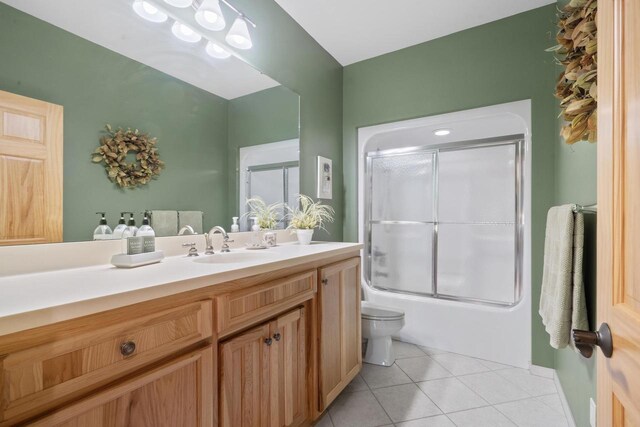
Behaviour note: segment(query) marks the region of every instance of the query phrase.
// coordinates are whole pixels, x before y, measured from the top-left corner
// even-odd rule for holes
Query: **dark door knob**
[[[610,329],[607,323],[600,324],[599,330],[595,332],[573,329],[573,337],[576,347],[585,358],[590,358],[592,355],[594,346],[598,346],[605,357],[610,358],[613,351],[612,337]]]
[[[134,341],[128,341],[126,342],[121,344],[120,349],[121,354],[126,357],[131,355],[135,352],[136,348],[136,345]]]
[[[281,337],[281,334],[278,332],[276,332],[273,336],[273,337],[276,341],[280,341]]]
[[[267,337],[264,341],[267,346],[271,346],[273,341],[270,337],[268,339]]]

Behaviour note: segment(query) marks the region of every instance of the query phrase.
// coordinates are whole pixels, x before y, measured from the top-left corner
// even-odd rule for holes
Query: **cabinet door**
[[[270,325],[267,323],[224,342],[220,347],[220,425],[224,427],[248,427],[267,426],[270,402],[269,397],[269,372],[270,368],[268,339],[270,338]]]
[[[300,425],[306,420],[308,412],[307,387],[306,337],[305,322],[305,311],[302,307],[279,317],[270,324],[271,334],[273,341],[270,350],[270,397],[271,401],[270,414],[270,427],[287,427]]]
[[[125,426],[146,427],[175,427],[180,426],[189,427],[194,426],[213,427],[213,357],[211,345],[204,349],[188,354],[125,382],[107,389],[75,404],[57,411],[31,424],[32,426],[51,427],[120,427]]]
[[[320,405],[319,410],[324,410],[358,373],[362,366],[360,300],[360,258],[353,258],[319,269],[320,283],[318,288],[319,308],[319,328],[320,348],[319,361]]]

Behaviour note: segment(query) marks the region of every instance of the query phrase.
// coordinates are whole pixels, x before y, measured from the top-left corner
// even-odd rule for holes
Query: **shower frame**
[[[365,263],[364,274],[367,285],[375,289],[394,293],[486,305],[508,308],[516,305],[522,300],[523,292],[524,216],[524,176],[525,154],[525,137],[522,133],[497,137],[453,142],[423,146],[372,151],[366,154],[365,163],[364,201],[365,205],[364,213],[365,219],[364,259]],[[438,293],[438,224],[440,223],[438,215],[439,187],[438,179],[439,175],[438,165],[440,152],[476,149],[501,146],[514,145],[515,149],[515,170],[514,189],[515,193],[514,250],[515,263],[514,268],[514,302],[510,303],[462,296],[442,294]],[[383,224],[432,224],[432,293],[420,293],[373,285],[371,280],[372,260],[372,223]],[[383,220],[372,221],[372,159],[382,157],[414,154],[417,153],[433,153],[432,182],[432,201],[433,221],[405,221]],[[478,222],[472,224],[506,224],[503,222]]]

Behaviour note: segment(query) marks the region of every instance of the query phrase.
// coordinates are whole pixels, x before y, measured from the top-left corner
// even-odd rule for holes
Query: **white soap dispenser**
[[[141,226],[138,230],[136,234],[136,236],[148,236],[155,237],[155,233],[153,229],[149,224],[148,214],[148,210],[143,213],[143,221]]]
[[[112,233],[112,229],[107,225],[107,221],[105,217],[106,212],[96,212],[96,214],[101,215],[101,218],[99,224],[95,229],[93,235],[93,240],[109,240],[113,237]]]
[[[131,212],[124,212],[130,214],[130,217],[128,221],[127,226],[123,233],[122,237],[124,238],[133,237],[137,235],[138,229],[135,224],[134,214]]]
[[[123,233],[126,229],[127,227],[124,216],[125,212],[121,212],[121,215],[118,224],[113,231],[113,238],[115,239],[119,239],[123,237]]]
[[[238,221],[239,217],[232,217],[233,223],[231,226],[231,232],[239,232],[239,228]]]

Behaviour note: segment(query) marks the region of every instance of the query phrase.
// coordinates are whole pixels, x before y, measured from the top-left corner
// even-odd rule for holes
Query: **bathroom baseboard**
[[[576,427],[575,421],[563,389],[558,376],[556,370],[551,368],[535,365],[530,365],[529,370],[531,374],[542,377],[546,378],[553,379],[560,398],[564,413],[569,427]]]
[[[531,364],[529,369],[530,373],[534,375],[550,379],[553,379],[555,374],[555,370],[551,368]]]

